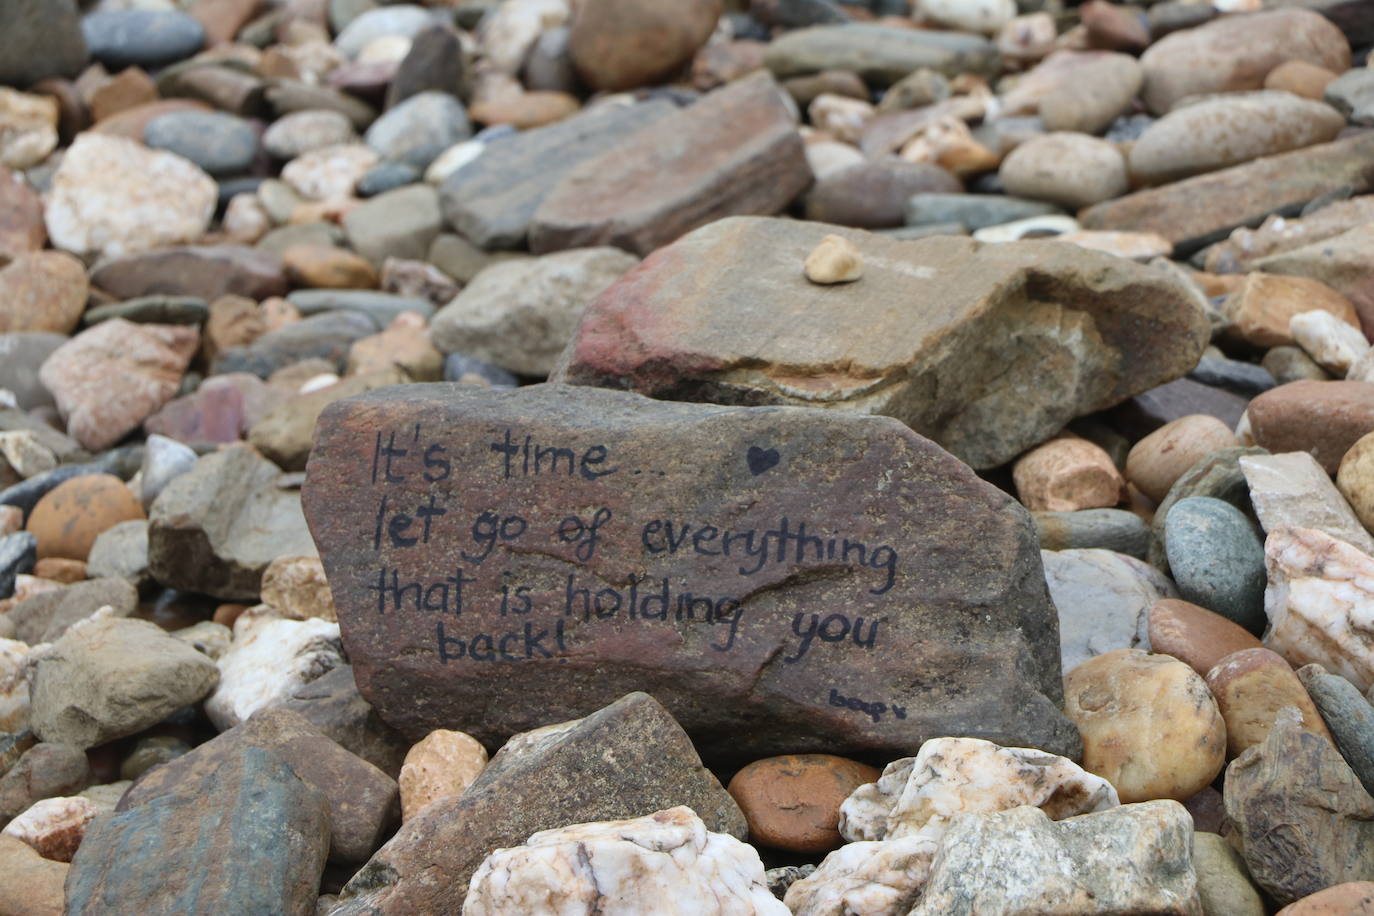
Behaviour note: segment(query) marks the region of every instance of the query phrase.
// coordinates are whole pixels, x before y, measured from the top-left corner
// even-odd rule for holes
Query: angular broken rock
[[[939,841],[955,818],[963,814],[986,813],[1026,805],[1040,806],[1053,821],[1118,806],[1118,793],[1107,780],[1087,772],[1068,759],[1029,748],[1005,748],[979,739],[946,737],[926,741],[915,757],[906,757],[888,764],[879,780],[857,788],[841,806],[840,831],[850,841],[892,840],[919,834]]]
[[[1348,679],[1364,692],[1374,685],[1374,648],[1368,635],[1374,631],[1374,558],[1327,533],[1312,528],[1280,527],[1270,532],[1264,546],[1268,580],[1264,607],[1270,623],[1263,642],[1295,667],[1316,663]]]
[[[1277,213],[1290,213],[1316,198],[1348,187],[1358,194],[1370,189],[1374,175],[1367,166],[1374,153],[1374,134],[1366,133],[1272,156],[1132,194],[1091,206],[1079,215],[1084,229],[1156,232],[1173,242],[1178,255],[1185,255],[1228,236],[1237,227],[1258,225],[1266,216]]]
[[[552,380],[635,390],[656,397],[729,403],[798,405],[896,417],[977,468],[994,468],[1058,432],[1074,417],[1101,410],[1184,374],[1194,368],[1211,333],[1199,302],[1177,279],[1156,270],[1070,245],[1041,241],[987,246],[964,238],[943,237],[907,242],[822,223],[735,217],[716,222],[649,256],[590,305]],[[866,261],[861,284],[815,287],[797,269],[824,235],[833,233],[856,243]]]
[[[1275,455],[1248,455],[1239,458],[1239,464],[1248,484],[1251,502],[1266,534],[1284,526],[1314,528],[1355,547],[1367,554],[1374,554],[1374,538],[1364,527],[1345,498],[1325,471],[1308,452],[1289,452]]]
[[[814,410],[723,407],[653,401],[626,392],[548,385],[503,391],[439,384],[382,389],[332,405],[322,417],[302,493],[361,691],[389,722],[416,739],[437,727],[460,729],[489,744],[548,721],[582,715],[632,689],[655,692],[696,738],[704,755],[744,761],[783,752],[898,753],[934,736],[961,734],[1076,756],[1079,738],[1062,716],[1058,631],[1028,513],[947,453],[893,420]],[[690,442],[690,460],[674,458]]]
[[[1349,881],[1374,880],[1374,801],[1330,741],[1303,729],[1296,711],[1283,710],[1263,743],[1251,748],[1235,760],[1226,772],[1223,796],[1228,820],[1234,825],[1249,872],[1257,884],[1283,905],[1332,885]]]
[[[278,617],[274,612],[251,609],[239,615],[234,624],[233,639],[224,655],[216,661],[221,675],[216,689],[205,701],[205,714],[221,732],[242,723],[258,710],[288,700],[298,689],[345,663],[340,645],[338,624],[316,618],[295,620]]]
[[[237,445],[201,458],[193,469],[172,481],[160,494],[150,513],[148,563],[154,578],[165,586],[209,594],[227,600],[256,600],[265,568],[279,555],[316,555],[301,509],[299,493],[276,485],[282,471],[247,445]]]
[[[172,792],[130,809],[95,819],[76,853],[66,883],[66,912],[72,916],[96,916],[110,911],[112,900],[123,911],[145,913],[270,913],[285,916],[313,915],[330,837],[329,805],[322,792],[300,780],[276,753],[250,745],[207,774]]]
[[[612,244],[642,256],[711,221],[736,214],[776,214],[806,188],[813,178],[792,111],[784,101],[784,91],[766,74],[753,74],[712,93],[691,107],[653,124],[601,155],[580,164],[558,183],[535,212],[529,227],[529,246],[535,253]]]
[[[437,800],[404,824],[399,831],[345,887],[333,916],[457,916],[474,872],[492,851],[519,845],[533,833],[577,823],[639,817],[682,804],[696,812],[708,830],[741,838],[747,833],[744,816],[720,783],[703,767],[690,740],[664,708],[648,694],[633,693],[583,719],[552,725],[512,738],[462,795]]]
[[[790,916],[790,910],[770,893],[757,851],[733,837],[709,831],[691,809],[681,806],[633,819],[575,825],[538,832],[518,847],[494,851],[473,876],[462,910],[469,916],[497,916],[526,908],[535,900],[555,911],[578,908],[582,901],[608,899],[629,910],[646,911],[671,904],[673,913],[737,913],[744,916]]]
[[[944,838],[932,865],[930,881],[909,916],[971,916],[983,913],[1051,913],[1074,916],[1108,913],[1133,913],[1180,916],[1203,916],[1191,857],[1193,822],[1187,810],[1178,802],[1163,800],[1117,807],[1056,822],[1038,808],[1026,806],[992,814],[964,816],[956,820]]]
[[[493,140],[478,159],[458,170],[445,180],[439,196],[445,219],[467,239],[484,249],[519,248],[525,243],[534,212],[563,177],[580,163],[611,150],[638,131],[677,110],[669,101],[656,99],[632,105],[608,104],[596,106],[563,121]]]

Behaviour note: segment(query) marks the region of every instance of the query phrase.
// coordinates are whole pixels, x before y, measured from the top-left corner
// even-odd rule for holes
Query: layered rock
[[[744,218],[719,221],[652,255],[591,303],[554,379],[629,389],[659,397],[750,404],[790,404],[896,417],[977,468],[997,466],[1055,433],[1075,416],[1107,407],[1189,371],[1200,356],[1209,332],[1200,305],[1180,283],[1150,268],[1049,241],[987,246],[965,239],[933,238],[911,243],[822,224]],[[827,232],[852,240],[864,255],[865,277],[856,283],[821,288],[807,282],[800,269],[807,255]]]

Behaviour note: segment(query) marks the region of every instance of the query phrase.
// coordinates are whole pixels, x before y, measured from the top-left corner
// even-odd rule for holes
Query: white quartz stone
[[[1253,506],[1265,533],[1284,526],[1314,528],[1350,544],[1367,553],[1374,554],[1374,539],[1359,521],[1350,505],[1326,472],[1308,452],[1295,452],[1273,455],[1242,456],[1238,462],[1247,482]]]
[[[1311,663],[1320,664],[1330,672],[1342,675],[1364,692],[1374,685],[1374,558],[1323,532],[1311,528],[1283,527],[1269,533],[1265,547],[1268,582],[1265,595],[1265,609],[1270,624],[1262,642],[1287,660],[1295,668]]]
[[[26,663],[30,649],[25,642],[0,638],[0,732],[15,733],[25,730],[29,726],[30,692]]]
[[[1089,548],[1041,552],[1046,581],[1059,615],[1062,671],[1067,672],[1088,659],[1118,649],[1148,647],[1148,611],[1159,599],[1179,597],[1174,584],[1155,568],[1133,557],[1104,549]]]
[[[1315,362],[1339,377],[1345,377],[1354,363],[1371,348],[1362,331],[1354,327],[1327,311],[1319,309],[1294,315],[1289,322],[1289,331],[1297,343]]]
[[[227,651],[215,661],[220,671],[219,685],[205,703],[206,714],[220,731],[236,726],[260,709],[286,699],[301,687],[344,663],[338,623],[319,619],[293,620],[281,618],[262,606],[243,612],[234,623],[232,641]]]
[[[87,826],[101,810],[91,799],[80,796],[46,798],[36,802],[8,823],[0,833],[23,841],[46,858],[68,861],[82,840]]]
[[[990,35],[995,34],[1017,15],[1017,5],[1014,0],[919,0],[917,8],[920,13],[946,27]]]
[[[1068,759],[1035,749],[1007,748],[981,739],[946,737],[925,741],[916,757],[890,762],[877,782],[860,787],[842,804],[839,829],[848,840],[880,840],[919,835],[939,840],[953,818],[961,814],[998,811],[1022,805],[1042,807],[1053,820],[1118,806],[1117,791],[1105,780],[1087,772]]]
[[[483,18],[480,28],[479,40],[484,61],[498,71],[513,76],[519,72],[531,47],[544,31],[563,25],[571,16],[570,0],[506,0]]]
[[[710,832],[690,808],[678,807],[635,819],[574,825],[533,834],[522,846],[494,851],[474,873],[462,908],[466,916],[514,916],[544,914],[563,916],[642,916],[790,916],[788,908],[771,894],[766,884],[762,864],[755,849],[727,835]]]
[[[899,839],[850,843],[828,854],[818,869],[809,876],[794,883],[785,894],[785,903],[795,916],[905,916],[914,904],[928,878],[934,856],[939,846],[938,841],[927,836],[913,835]]]

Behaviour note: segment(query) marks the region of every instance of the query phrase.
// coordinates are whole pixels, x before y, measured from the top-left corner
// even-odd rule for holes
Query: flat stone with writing
[[[947,453],[895,420],[799,408],[747,408],[662,402],[623,392],[551,385],[499,391],[436,383],[381,389],[333,404],[321,417],[303,491],[306,514],[323,559],[360,689],[388,722],[416,738],[437,727],[460,729],[494,745],[515,732],[587,714],[631,690],[649,691],[673,712],[708,760],[739,760],[786,752],[909,754],[930,736],[963,735],[1078,756],[1078,734],[1062,716],[1057,618],[1047,595],[1033,524],[1024,509]]]

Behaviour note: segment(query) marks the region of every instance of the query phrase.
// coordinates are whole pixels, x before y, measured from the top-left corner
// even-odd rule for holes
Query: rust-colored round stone
[[[822,753],[771,757],[753,762],[739,771],[726,787],[746,816],[751,840],[761,845],[783,850],[805,853],[827,852],[843,844],[838,825],[840,804],[859,786],[876,781],[881,773],[877,769],[847,758]]]
[[[31,513],[27,527],[37,540],[37,554],[39,558],[56,557],[85,561],[97,536],[118,523],[146,518],[139,501],[120,478],[107,474],[93,474],[80,476],[64,482],[41,498]]]
[[[1296,901],[1280,910],[1276,916],[1374,916],[1374,882],[1359,881],[1338,884]]]
[[[1262,647],[1262,643],[1245,629],[1220,615],[1192,603],[1177,599],[1161,599],[1151,607],[1148,617],[1148,631],[1150,647],[1153,652],[1168,655],[1183,661],[1204,677],[1223,657],[1242,650]]]
[[[37,561],[32,574],[41,578],[66,584],[70,584],[84,580],[86,576],[86,564],[79,560],[75,560],[59,557],[46,557]]]

